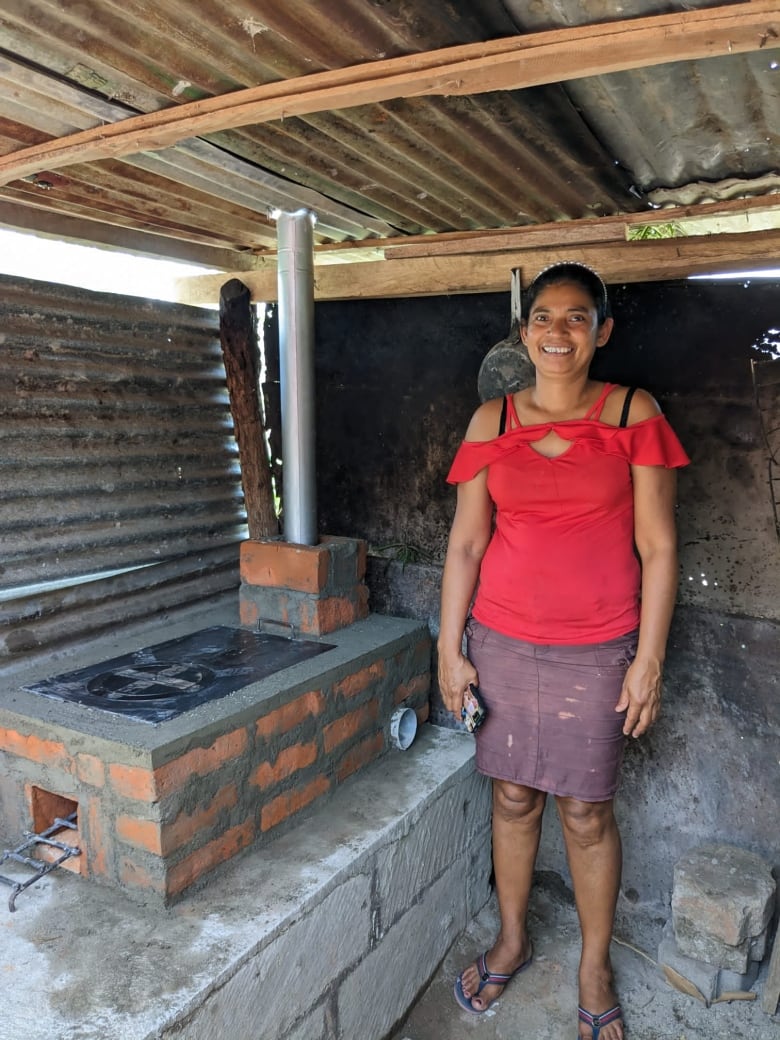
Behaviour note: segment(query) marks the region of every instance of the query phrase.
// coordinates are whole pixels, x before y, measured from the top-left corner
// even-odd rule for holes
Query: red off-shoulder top
[[[608,384],[586,419],[521,426],[509,395],[508,414],[515,427],[488,442],[462,442],[446,479],[451,483],[466,482],[488,467],[488,490],[496,506],[496,527],[482,562],[473,613],[478,620],[501,633],[536,644],[576,645],[606,641],[632,632],[639,624],[640,563],[634,549],[633,528],[634,517],[631,466],[682,467],[690,460],[663,414],[622,428],[602,423],[598,417],[613,384]],[[540,454],[532,445],[552,431],[571,444],[562,454],[552,458]]]

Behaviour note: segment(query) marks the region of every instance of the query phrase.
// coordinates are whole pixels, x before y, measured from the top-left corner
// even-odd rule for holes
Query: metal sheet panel
[[[519,225],[637,210],[639,202],[630,190],[632,181],[563,88],[552,87],[466,98],[413,98],[212,134],[198,146],[211,149],[204,163],[188,146],[126,160],[69,167],[49,178],[43,170],[36,183],[17,181],[0,191],[0,198],[80,217],[246,251],[261,252],[275,245],[263,209],[286,193],[288,210],[304,204],[318,213],[317,242]],[[9,152],[25,143],[118,118],[113,111],[142,112],[318,71],[511,34],[518,31],[495,0],[475,4],[460,0],[445,5],[367,4],[360,0],[327,5],[295,0],[257,5],[241,2],[184,5],[180,1],[62,4],[52,0],[11,0],[0,13],[0,44],[13,61],[2,72],[7,81],[0,112],[5,119],[0,147]],[[20,83],[22,99],[34,92],[34,103],[20,104]]]
[[[4,673],[17,663],[28,664],[31,660],[50,656],[52,647],[85,639],[144,618],[165,613],[169,615],[201,601],[217,602],[226,594],[235,593],[238,581],[238,545],[228,545],[203,552],[196,555],[125,572],[111,577],[7,599],[0,597],[0,659]]]
[[[239,469],[218,335],[218,319],[214,312],[27,281],[0,278],[0,485],[3,491],[0,501],[0,595],[4,600],[32,585],[67,584],[74,579],[177,559],[181,576],[202,568],[202,556],[236,543],[245,532]]]
[[[719,182],[728,178],[750,180],[777,170],[780,156],[780,101],[777,40],[768,39],[766,48],[749,54],[665,65],[573,81],[565,85],[566,92],[615,161],[631,174],[635,190],[646,197],[656,188],[675,190],[695,181]],[[518,31],[531,32],[678,11],[702,10],[722,4],[721,0],[675,0],[666,4],[653,0],[598,0],[549,0],[531,5],[520,0],[507,0],[507,8]]]

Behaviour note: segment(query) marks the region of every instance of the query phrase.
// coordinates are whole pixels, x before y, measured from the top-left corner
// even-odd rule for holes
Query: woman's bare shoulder
[[[467,429],[465,437],[465,441],[482,442],[492,440],[498,436],[502,407],[504,398],[499,397],[487,401],[480,405],[474,413]]]
[[[628,414],[626,425],[630,426],[634,424],[656,416],[661,413],[660,407],[652,395],[642,388],[636,388],[631,399]],[[601,418],[603,422],[612,425],[619,425],[629,388],[622,386],[616,386],[610,393],[605,402]]]
[[[628,420],[628,425],[632,425],[637,422],[654,417],[661,413],[661,409],[657,402],[650,393],[643,389],[637,388],[632,398],[629,411]]]

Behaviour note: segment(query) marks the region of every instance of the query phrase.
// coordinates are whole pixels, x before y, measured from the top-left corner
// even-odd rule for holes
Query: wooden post
[[[251,307],[250,290],[239,279],[232,279],[222,286],[220,294],[220,337],[235,433],[237,441],[249,535],[253,541],[278,535],[278,523],[274,508],[270,468],[264,444],[264,430],[259,409],[258,376],[256,360],[256,322]]]

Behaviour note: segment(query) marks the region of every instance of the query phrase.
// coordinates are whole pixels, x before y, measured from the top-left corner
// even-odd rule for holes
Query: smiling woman
[[[685,451],[648,393],[590,377],[594,353],[608,341],[613,327],[606,287],[597,273],[579,262],[563,262],[544,269],[529,286],[519,331],[535,371],[533,385],[483,404],[475,413],[447,478],[459,488],[443,575],[439,648],[439,684],[446,707],[458,717],[471,684],[480,688],[486,707],[486,721],[476,733],[476,768],[493,780],[493,859],[501,922],[498,941],[455,980],[455,998],[465,1011],[485,1013],[514,975],[530,964],[533,954],[525,920],[547,794],[556,797],[582,931],[578,1015],[581,1040],[623,1040],[622,1013],[613,984],[609,948],[621,870],[620,838],[613,813],[625,738],[642,736],[659,715],[662,667],[677,582],[674,469],[687,463]]]
[[[65,284],[100,292],[107,292],[173,302],[178,299],[176,280],[189,275],[217,273],[213,270],[173,261],[161,260],[104,249],[68,243],[49,238],[0,229],[0,274],[23,277],[59,284]]]

